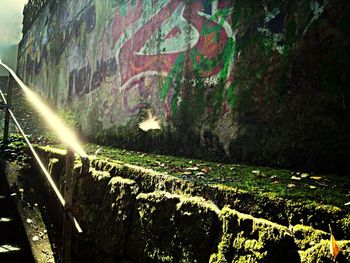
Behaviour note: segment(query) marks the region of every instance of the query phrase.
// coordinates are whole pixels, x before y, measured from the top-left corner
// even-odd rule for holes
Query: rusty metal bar
[[[7,100],[4,100],[5,104],[6,105],[4,109],[5,109],[4,127],[3,134],[3,142],[7,143],[9,134],[10,116],[10,110],[12,98],[12,76],[10,73],[8,77],[7,94]]]
[[[65,205],[65,211],[71,211],[72,207],[73,194],[74,188],[73,168],[74,164],[74,152],[69,148],[67,148],[66,160],[65,169],[65,176],[64,197],[66,202]],[[64,213],[63,220],[63,259],[65,263],[71,263],[71,251],[72,229],[72,224],[67,213]]]

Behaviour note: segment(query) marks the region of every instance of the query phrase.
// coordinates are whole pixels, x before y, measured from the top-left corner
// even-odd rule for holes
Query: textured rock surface
[[[258,201],[250,194],[223,187],[199,185],[143,168],[118,162],[99,161],[95,159],[91,163],[90,172],[80,175],[80,163],[75,164],[76,185],[74,199],[74,213],[85,231],[76,241],[75,251],[85,251],[85,256],[101,262],[120,262],[121,258],[126,257],[136,262],[199,262],[223,263],[230,262],[291,262],[330,262],[329,241],[329,234],[309,226],[301,225],[289,227],[239,212],[235,209],[248,205],[251,212],[258,211],[263,215],[269,216],[273,209],[283,205],[283,203],[264,202],[269,199]],[[343,218],[339,222],[335,220],[332,226],[341,225],[337,229],[341,235],[335,234],[336,238],[346,235],[347,217],[342,218],[339,210],[315,207],[311,205],[294,207],[300,213],[295,216],[303,220],[303,216],[315,221],[318,214],[323,216],[322,221]],[[50,165],[51,172],[60,174],[53,177],[59,180],[62,172],[59,168],[64,160],[63,153],[46,149],[39,149],[40,155],[46,155],[46,165]],[[340,240],[339,245],[342,251],[337,260],[342,263],[350,259],[349,241]],[[288,211],[288,207],[283,207],[285,213],[290,215],[293,210]],[[296,217],[289,216],[292,221]]]
[[[301,262],[304,263],[310,263],[308,262],[317,263],[331,263],[333,262],[346,263],[350,261],[350,241],[339,241],[337,242],[339,246],[340,250],[340,254],[337,257],[335,261],[331,256],[329,249],[330,243],[329,245],[329,240],[322,240],[321,242],[303,252],[299,253],[301,254]]]
[[[108,182],[107,190],[99,209],[101,214],[100,219],[97,225],[96,242],[97,247],[111,254],[114,254],[123,257],[127,238],[129,234],[135,200],[139,190],[135,182],[129,179],[125,179],[120,177],[114,177]]]
[[[219,221],[218,216],[219,210],[215,205],[200,198],[190,198],[176,195],[172,195],[166,192],[155,192],[147,194],[140,194],[137,198],[133,220],[132,229],[127,248],[128,255],[136,260],[147,263],[150,259],[153,262],[203,262],[207,261],[217,241],[219,232]]]
[[[242,214],[226,207],[221,210],[220,217],[223,225],[222,228],[222,232],[221,241],[218,247],[218,253],[211,255],[210,263],[238,262],[298,262],[299,255],[297,251],[298,249],[288,228],[263,219],[254,218],[248,215]]]

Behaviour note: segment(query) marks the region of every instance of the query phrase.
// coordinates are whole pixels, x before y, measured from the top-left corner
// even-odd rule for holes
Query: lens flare
[[[46,105],[42,101],[37,94],[36,94],[22,82],[20,78],[16,75],[14,71],[5,64],[0,60],[0,64],[7,69],[22,89],[24,92],[28,100],[52,130],[57,135],[61,142],[65,144],[82,157],[87,157],[87,155],[81,146],[74,132],[70,129],[65,124],[56,114],[53,110]]]
[[[139,122],[139,128],[147,132],[148,130],[157,129],[161,129],[160,124],[160,119],[159,119],[155,116],[154,116],[150,110],[148,110],[147,119],[143,120],[140,124]]]

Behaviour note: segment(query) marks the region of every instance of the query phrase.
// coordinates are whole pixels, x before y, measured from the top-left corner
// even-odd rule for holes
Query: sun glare
[[[55,112],[42,101],[37,94],[34,93],[31,89],[27,87],[15,73],[15,72],[6,65],[0,60],[0,64],[6,68],[11,74],[24,92],[28,100],[31,104],[41,116],[49,127],[56,133],[61,142],[65,144],[82,157],[86,157],[87,155],[81,146],[74,132],[57,116]]]

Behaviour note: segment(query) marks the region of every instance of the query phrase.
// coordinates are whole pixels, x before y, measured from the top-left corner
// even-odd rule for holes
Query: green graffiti
[[[125,0],[121,0],[120,5],[120,10],[121,16],[125,17],[127,13],[127,1]]]
[[[161,88],[160,99],[164,101],[172,86],[175,81],[173,98],[172,103],[172,112],[173,116],[176,116],[177,110],[177,105],[179,93],[180,81],[182,77],[183,70],[183,66],[185,59],[185,54],[181,53],[177,58],[175,63],[170,73],[165,79],[162,89]]]
[[[231,84],[227,90],[226,94],[226,98],[228,103],[230,107],[235,107],[237,103],[237,96],[235,96],[234,91],[235,86],[234,88],[234,86],[238,84],[236,83],[237,84],[232,83]]]
[[[217,33],[221,30],[227,17],[228,17],[230,13],[230,9],[229,8],[225,8],[220,10],[209,18],[209,21],[214,22],[217,24],[214,26],[209,27],[207,22],[205,25],[202,29],[201,35],[207,35],[214,32]],[[216,34],[216,39],[217,41],[218,34]],[[220,21],[218,23],[217,19],[219,19],[220,17]]]
[[[226,43],[221,52],[214,58],[208,58],[197,48],[192,48],[188,54],[193,72],[198,72],[198,78],[202,78],[203,74],[214,70],[221,66],[221,69],[217,75],[218,79],[218,84],[214,90],[213,99],[206,106],[214,108],[214,114],[219,114],[222,110],[223,103],[226,98],[229,107],[233,107],[236,103],[236,98],[234,98],[234,87],[232,83],[225,92],[225,84],[229,76],[232,65],[235,52],[236,44],[234,38],[228,38]],[[161,89],[160,98],[164,101],[172,86],[174,86],[174,91],[172,103],[172,112],[173,116],[176,116],[178,104],[180,82],[184,74],[185,66],[185,54],[181,53],[174,64],[170,73],[166,78]],[[200,35],[216,34],[212,37],[214,43],[218,43],[222,29],[226,19],[230,14],[230,9],[226,8],[218,11],[217,13],[210,17],[208,22],[204,24]],[[202,95],[196,99],[201,100],[204,106],[205,102],[203,98],[204,92],[197,90],[204,87],[202,82],[201,85],[195,85],[196,89],[195,94],[199,93]],[[209,21],[217,23],[213,27]]]

